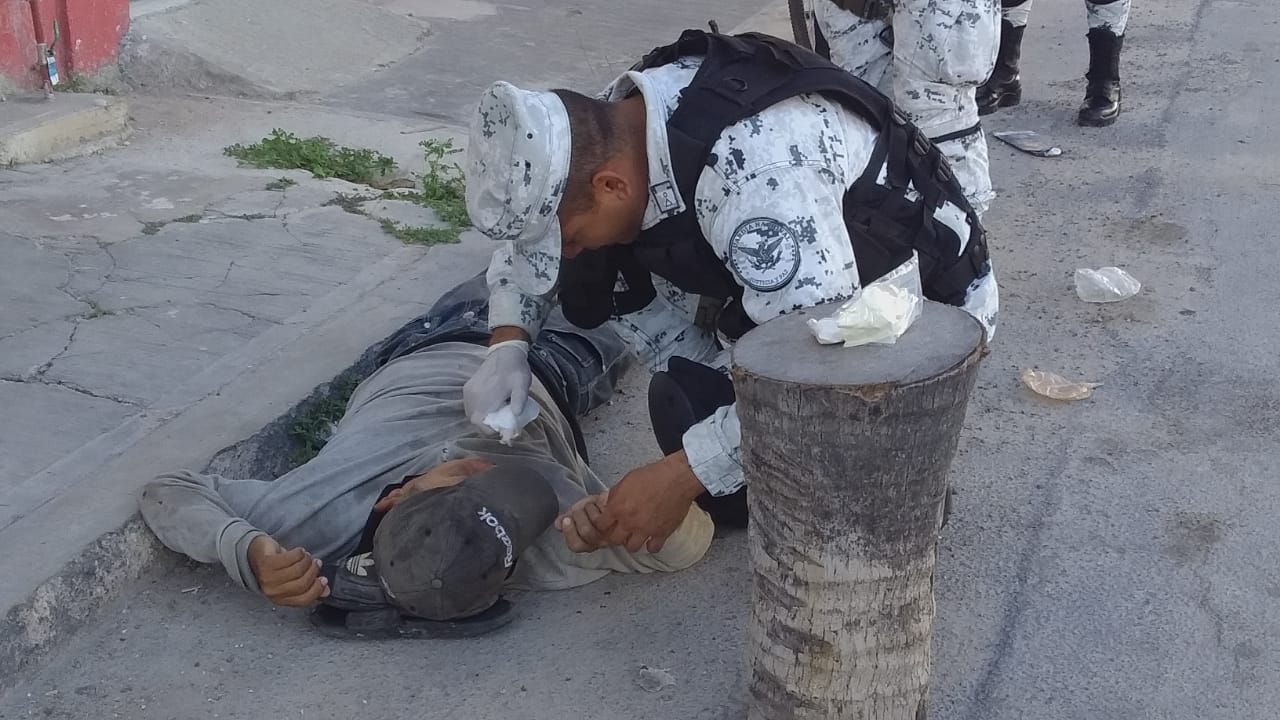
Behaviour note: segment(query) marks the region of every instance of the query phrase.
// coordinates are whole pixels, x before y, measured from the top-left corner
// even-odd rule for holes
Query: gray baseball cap
[[[509,243],[509,260],[517,286],[526,293],[542,295],[554,288],[561,261],[561,232],[557,213],[567,182],[571,157],[571,138],[568,114],[560,98],[553,93],[522,90],[506,82],[496,82],[483,92],[469,134],[466,175],[466,203],[473,226],[493,240]]]
[[[548,480],[529,466],[518,462],[500,465],[466,479],[457,485],[420,492],[399,503],[381,520],[373,539],[373,554],[383,592],[394,605],[407,614],[431,620],[454,620],[477,615],[496,603],[519,555],[551,527],[559,511],[559,502]]]

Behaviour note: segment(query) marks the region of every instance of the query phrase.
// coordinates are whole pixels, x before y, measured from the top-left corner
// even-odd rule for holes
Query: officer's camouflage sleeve
[[[703,232],[744,289],[743,307],[754,322],[760,323],[789,312],[851,297],[858,287],[857,269],[843,217],[843,181],[824,167],[800,165],[779,167],[753,174],[714,209],[701,202]],[[710,493],[718,496],[733,493],[744,485],[739,452],[740,433],[736,408],[730,405],[687,431],[683,445],[694,473]]]
[[[537,337],[553,307],[554,289],[546,295],[532,295],[521,291],[513,279],[512,262],[510,243],[500,244],[493,254],[486,277],[490,293],[489,329],[505,326],[519,327],[527,332],[532,339]]]
[[[716,213],[705,215],[701,224],[704,234],[744,289],[743,308],[757,324],[789,312],[851,297],[859,287],[856,262],[843,215],[844,180],[823,166],[791,165],[758,172],[725,198]]]
[[[843,198],[850,179],[862,173],[877,136],[865,123],[850,121],[825,100],[803,96],[783,103],[724,131],[699,182],[695,206],[703,234],[743,288],[743,309],[758,324],[791,311],[851,297],[858,288],[857,267],[843,217]],[[690,464],[702,484],[714,495],[730,494],[743,486],[739,444],[740,432],[736,408],[730,405],[689,430],[683,438]]]
[[[689,429],[683,437],[683,445],[691,468],[706,490],[714,496],[729,495],[745,486],[740,456],[740,426],[735,404],[718,409],[712,416]]]

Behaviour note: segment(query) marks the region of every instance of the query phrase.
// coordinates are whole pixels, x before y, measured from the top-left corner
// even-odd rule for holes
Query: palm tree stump
[[[806,326],[807,319],[831,315],[836,304],[782,316],[748,332],[733,349],[733,368],[750,510],[749,548],[753,574],[753,606],[749,631],[751,720],[925,720],[934,614],[933,578],[949,470],[986,342],[978,322],[959,308],[928,302],[919,320],[892,346],[819,346]]]

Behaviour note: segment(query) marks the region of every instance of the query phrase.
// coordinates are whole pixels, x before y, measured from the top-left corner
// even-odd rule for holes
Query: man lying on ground
[[[447,293],[430,311],[395,334],[379,352],[379,368],[356,389],[332,437],[315,458],[275,480],[235,479],[184,471],[164,474],[144,488],[140,500],[142,517],[166,546],[203,563],[221,563],[236,583],[283,606],[316,607],[312,621],[334,632],[370,636],[452,636],[484,632],[509,622],[511,605],[501,598],[503,590],[555,590],[583,585],[616,572],[678,571],[696,563],[709,547],[714,527],[705,512],[693,506],[679,529],[658,552],[629,552],[620,546],[583,553],[574,527],[587,528],[607,499],[608,488],[588,465],[577,418],[612,397],[615,381],[636,354],[612,327],[584,331],[559,321],[543,332],[531,350],[533,381],[529,396],[539,413],[507,446],[497,435],[470,422],[463,411],[463,387],[486,357],[488,297],[483,277],[477,277]]]

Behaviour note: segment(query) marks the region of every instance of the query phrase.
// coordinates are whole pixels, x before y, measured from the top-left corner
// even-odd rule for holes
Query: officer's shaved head
[[[619,130],[620,125],[614,116],[612,103],[595,99],[567,89],[552,90],[563,102],[569,118],[572,138],[570,167],[565,193],[560,203],[561,207],[571,213],[590,210],[594,203],[591,187],[592,179],[599,170],[625,147],[626,143]]]

